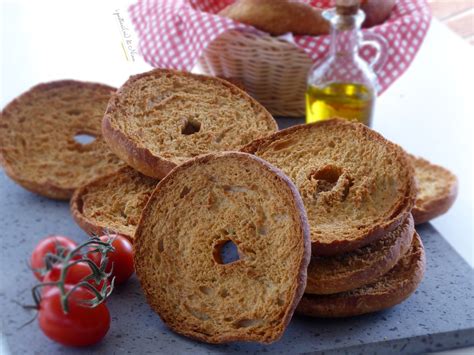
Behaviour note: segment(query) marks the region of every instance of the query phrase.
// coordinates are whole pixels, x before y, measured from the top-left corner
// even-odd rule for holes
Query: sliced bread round
[[[115,89],[101,84],[64,80],[37,85],[8,104],[1,113],[0,122],[0,161],[9,177],[30,191],[55,199],[69,199],[76,188],[99,177],[116,171],[125,165],[107,146],[102,138],[101,123],[108,102]],[[94,140],[88,144],[77,140],[79,135],[85,135]]]
[[[332,318],[335,317],[349,317],[379,311],[393,306],[400,303],[406,299],[414,292],[421,281],[425,270],[425,255],[423,246],[419,235],[415,232],[410,250],[404,255],[393,269],[373,283],[351,291],[329,295],[304,295],[297,309],[297,313],[314,317]]]
[[[103,134],[111,149],[132,167],[150,177],[163,178],[174,167],[195,156],[207,153],[230,150],[237,150],[254,139],[276,131],[278,125],[266,109],[242,90],[222,79],[163,69],[156,69],[139,75],[132,76],[117,92],[110,101],[103,122]]]
[[[148,302],[170,328],[179,333],[205,342],[252,341],[267,343],[277,340],[283,333],[304,291],[310,254],[309,230],[303,205],[296,188],[283,173],[264,161],[251,155],[237,152],[227,152],[206,155],[192,159],[176,168],[158,184],[142,214],[135,236],[134,249],[135,268]],[[225,254],[226,250],[233,248],[235,253]]]
[[[313,256],[308,268],[307,285],[305,291],[308,294],[332,294],[351,290],[373,282],[393,268],[404,254],[408,251],[412,243],[413,233],[415,232],[413,218],[411,214],[406,220],[393,231],[388,233],[383,237],[376,241],[366,246],[351,252],[336,256],[327,257]]]
[[[141,213],[158,182],[158,180],[145,176],[130,167],[124,167],[117,172],[97,179],[81,187],[75,191],[70,202],[70,208],[72,216],[78,225],[85,231],[90,234],[100,235],[107,232],[123,235],[132,241]]]
[[[447,212],[454,202],[457,196],[458,188],[458,181],[456,176],[446,168],[433,164],[422,158],[411,156],[411,160],[415,170],[415,177],[418,184],[418,193],[415,205],[412,211],[415,220],[415,224],[421,224],[429,221]]]
[[[290,177],[298,188],[305,204],[310,224],[314,255],[336,255],[362,247],[376,240],[395,228],[408,217],[415,201],[416,191],[413,168],[409,163],[406,153],[398,146],[384,139],[381,135],[361,124],[353,123],[338,119],[334,119],[307,125],[301,125],[292,127],[255,141],[244,147],[242,151],[255,154],[281,169]]]

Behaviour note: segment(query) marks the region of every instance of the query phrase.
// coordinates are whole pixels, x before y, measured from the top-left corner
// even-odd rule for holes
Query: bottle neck
[[[358,53],[359,45],[361,33],[360,28],[365,17],[364,13],[360,10],[352,14],[345,15],[340,13],[333,9],[324,12],[324,17],[331,23],[331,39],[330,54],[340,57],[355,57]]]
[[[330,54],[334,56],[343,57],[353,57],[358,54],[359,44],[359,30],[355,29],[343,30],[333,27],[331,31],[331,39]]]

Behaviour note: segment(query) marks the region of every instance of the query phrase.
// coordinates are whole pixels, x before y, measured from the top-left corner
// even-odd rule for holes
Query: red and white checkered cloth
[[[235,29],[257,33],[262,33],[251,26],[249,26],[215,14],[234,1],[232,0],[140,0],[135,4],[129,7],[129,11],[131,18],[139,37],[139,49],[146,62],[155,67],[170,68],[191,71],[207,46],[223,32]],[[383,67],[379,69],[377,73],[380,91],[384,91],[406,70],[416,54],[428,29],[431,17],[430,10],[426,0],[398,0],[396,5],[389,18],[385,23],[362,31],[367,32],[373,32],[385,38],[389,45],[388,58]],[[294,43],[305,50],[316,64],[328,55],[330,36],[294,36]],[[305,2],[320,8],[326,8],[333,5],[334,0],[306,0]],[[374,53],[373,47],[366,47],[361,50],[361,55],[365,60],[370,60]]]

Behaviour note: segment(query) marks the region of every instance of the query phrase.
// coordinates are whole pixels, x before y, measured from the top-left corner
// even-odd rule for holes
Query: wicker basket
[[[198,64],[204,73],[211,75],[237,79],[242,82],[247,92],[260,102],[275,116],[301,117],[305,115],[305,104],[304,99],[305,95],[307,75],[312,63],[310,57],[302,50],[292,44],[268,35],[261,35],[236,31],[229,31],[221,35],[208,46],[199,60]]]
[[[263,33],[256,33],[254,28],[216,14],[229,4],[231,0],[139,0],[128,9],[139,38],[139,47],[145,61],[154,67],[191,71],[197,66],[206,74],[238,79],[244,85],[246,90],[269,109],[274,115],[289,116],[305,116],[304,93],[306,85],[306,77],[312,63],[319,64],[328,54],[330,43],[330,36],[295,36],[296,45]],[[387,62],[376,72],[380,88],[379,94],[388,88],[408,68],[415,56],[426,34],[431,19],[430,8],[426,0],[398,0],[387,22],[362,31],[368,33],[376,34],[384,38],[389,45]],[[306,0],[305,2],[315,7],[326,8],[333,6],[333,0]],[[364,60],[370,61],[374,54],[370,47],[361,49],[360,54]]]

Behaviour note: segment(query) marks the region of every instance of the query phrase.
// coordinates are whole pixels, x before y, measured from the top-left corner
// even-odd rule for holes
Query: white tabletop
[[[419,53],[405,74],[381,96],[377,103],[374,128],[390,139],[400,144],[410,152],[427,158],[433,162],[446,166],[458,175],[460,183],[459,196],[453,208],[445,215],[433,221],[433,224],[464,258],[473,266],[474,260],[472,185],[474,98],[472,86],[474,79],[473,67],[474,59],[474,49],[434,19]],[[126,19],[126,1],[91,1],[70,2],[51,0],[36,1],[16,0],[3,0],[2,5],[2,70],[1,103],[2,107],[13,98],[38,82],[69,78],[102,82],[118,86],[126,80],[129,75],[148,70],[149,66],[138,57],[135,62],[127,61],[121,46],[121,31],[114,11]],[[127,29],[133,35],[131,26]]]

